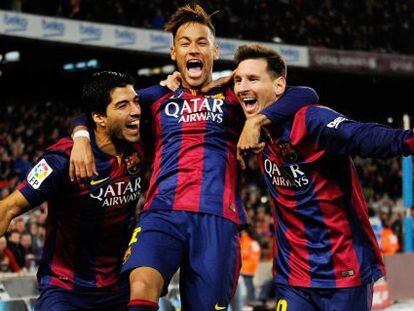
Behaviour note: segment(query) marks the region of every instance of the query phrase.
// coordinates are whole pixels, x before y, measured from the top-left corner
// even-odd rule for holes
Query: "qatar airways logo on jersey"
[[[101,187],[91,193],[90,192],[90,197],[99,201],[102,202],[102,207],[115,207],[127,204],[133,201],[137,201],[141,193],[141,178],[137,177],[136,179],[128,181],[121,181],[110,184],[105,187]]]
[[[211,120],[218,123],[223,123],[223,110],[224,100],[217,98],[193,98],[195,99],[183,100],[182,104],[172,101],[165,105],[165,114],[170,117],[175,117],[173,118],[178,119],[178,123],[184,123],[202,121],[206,121]]]
[[[309,179],[298,164],[292,164],[284,166],[279,166],[275,163],[269,160],[270,159],[265,159],[264,164],[264,168],[267,175],[271,180],[272,185],[277,186],[295,189],[301,188],[309,184]]]

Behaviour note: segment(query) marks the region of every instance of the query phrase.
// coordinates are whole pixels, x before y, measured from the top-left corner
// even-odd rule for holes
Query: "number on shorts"
[[[278,302],[276,307],[276,311],[287,311],[288,304],[286,300],[284,299],[280,299]]]

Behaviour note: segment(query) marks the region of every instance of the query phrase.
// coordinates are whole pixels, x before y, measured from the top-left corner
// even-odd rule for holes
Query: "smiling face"
[[[214,35],[208,26],[194,22],[182,24],[178,29],[174,39],[174,44],[171,49],[171,59],[176,62],[183,79],[183,86],[187,88],[198,89],[211,81],[212,77],[213,62],[218,59],[219,54],[217,45],[214,44]]]
[[[140,124],[141,110],[138,100],[138,96],[132,85],[126,85],[128,86],[114,88],[111,92],[111,101],[106,110],[106,115],[94,114],[94,119],[97,124],[103,126],[107,135],[113,140],[124,141],[132,143],[138,142],[140,138],[139,125]]]
[[[276,101],[284,92],[286,86],[285,77],[277,77],[269,73],[267,61],[263,58],[255,58],[253,59],[246,59],[239,63],[234,78],[234,90],[240,102],[247,117],[255,115],[263,109]]]

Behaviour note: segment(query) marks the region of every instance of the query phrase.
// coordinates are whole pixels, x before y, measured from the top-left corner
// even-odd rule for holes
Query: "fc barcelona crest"
[[[279,145],[281,155],[285,162],[291,162],[289,163],[296,162],[298,159],[298,155],[290,143],[283,143]]]
[[[127,170],[130,175],[134,175],[138,173],[140,169],[140,165],[141,161],[137,153],[133,153],[133,154],[126,158],[125,161],[127,168]]]

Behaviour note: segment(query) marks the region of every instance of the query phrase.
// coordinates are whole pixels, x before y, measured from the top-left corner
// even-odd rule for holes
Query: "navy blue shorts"
[[[371,310],[373,291],[373,283],[366,285],[357,287],[330,289],[308,288],[286,286],[278,283],[276,286],[276,311],[356,311],[367,311]]]
[[[128,311],[127,305],[129,301],[129,291],[109,292],[87,292],[89,291],[75,292],[58,287],[52,286],[42,290],[39,299],[38,299],[35,307],[35,311],[68,311],[83,310],[106,311]]]
[[[142,213],[135,231],[130,243],[130,248],[127,253],[122,271],[126,272],[139,267],[151,267],[160,272],[165,282],[164,294],[173,275],[180,269],[180,289],[181,303],[184,310],[224,310],[230,302],[236,287],[240,269],[240,247],[238,229],[237,225],[230,221],[218,216],[207,214],[173,210],[171,211],[153,211]]]

